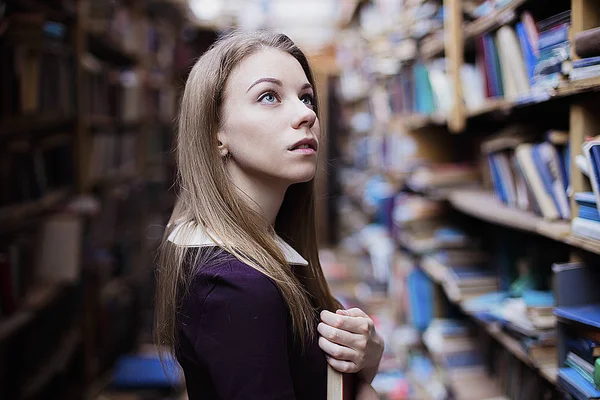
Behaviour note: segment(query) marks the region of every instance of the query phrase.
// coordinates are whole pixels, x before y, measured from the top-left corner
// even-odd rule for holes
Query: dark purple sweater
[[[251,267],[235,259],[203,265],[192,285],[189,295],[184,298],[179,320],[179,338],[178,359],[184,371],[188,393],[190,400],[208,399],[239,400],[300,399],[315,400],[326,399],[326,359],[316,340],[307,344],[304,354],[292,331],[290,315],[283,297],[274,282]],[[301,265],[292,268],[306,268]]]

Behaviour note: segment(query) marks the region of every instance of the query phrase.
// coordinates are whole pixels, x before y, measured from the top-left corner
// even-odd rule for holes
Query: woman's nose
[[[292,121],[292,126],[294,129],[298,129],[305,125],[310,129],[314,125],[317,117],[315,111],[309,107],[303,102],[299,98],[298,101],[294,103],[294,115]]]

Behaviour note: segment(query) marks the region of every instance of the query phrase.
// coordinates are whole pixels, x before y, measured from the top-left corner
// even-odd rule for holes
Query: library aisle
[[[600,3],[595,0],[131,0],[0,0],[0,399],[121,400],[187,399],[181,369],[152,343],[156,251],[176,201],[174,143],[179,99],[192,64],[218,37],[234,28],[268,28],[287,33],[309,56],[319,90],[322,158],[317,176],[317,226],[322,268],[334,295],[346,308],[359,307],[370,315],[386,345],[373,386],[382,400],[600,399],[600,104]]]

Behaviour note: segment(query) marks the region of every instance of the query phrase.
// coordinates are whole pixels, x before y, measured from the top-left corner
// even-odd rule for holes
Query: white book
[[[578,217],[574,217],[572,221],[571,228],[572,234],[576,236],[585,237],[600,240],[600,222],[595,221],[582,218]]]
[[[508,26],[503,26],[498,31],[497,36],[499,49],[499,53],[502,71],[503,81],[505,80],[505,75],[510,84],[509,89],[514,91],[516,96],[527,94],[530,90],[529,80],[525,63],[518,39],[514,29]]]
[[[534,162],[532,154],[532,144],[521,144],[516,148],[515,153],[517,160],[536,199],[543,217],[547,219],[558,219],[560,216],[559,212],[555,205],[552,197],[545,189],[541,178]]]

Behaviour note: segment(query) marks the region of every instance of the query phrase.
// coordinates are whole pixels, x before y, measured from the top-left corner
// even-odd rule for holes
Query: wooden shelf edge
[[[109,37],[105,37],[105,35],[101,33],[91,31],[87,31],[87,35],[89,44],[89,52],[93,54],[100,59],[119,66],[133,66],[139,62],[138,56],[127,51],[122,46],[115,42]]]
[[[39,371],[28,379],[24,384],[22,388],[23,398],[31,398],[34,396],[52,380],[52,378],[64,370],[74,355],[78,346],[82,341],[82,333],[80,327],[76,326],[69,330],[57,347],[50,359],[44,366],[40,366]]]
[[[482,190],[458,190],[450,193],[449,200],[453,207],[460,211],[477,218],[496,224],[545,236],[551,239],[578,247],[583,245],[579,240],[575,240],[570,233],[570,225],[568,221],[548,221],[529,212],[511,208],[505,205],[498,200],[493,192]],[[598,247],[600,251],[600,244]]]
[[[547,365],[540,365],[531,357],[527,353],[521,346],[519,342],[504,332],[495,324],[482,321],[477,318],[470,312],[464,308],[463,302],[451,298],[446,291],[444,284],[443,270],[448,268],[430,256],[425,256],[421,264],[423,269],[428,276],[434,281],[442,286],[449,300],[460,307],[462,311],[483,328],[505,348],[511,352],[516,357],[529,366],[537,371],[547,380],[552,384],[556,384],[556,367]]]
[[[23,306],[12,315],[0,321],[0,344],[11,336],[15,334],[35,318],[35,314],[55,300],[65,286],[58,284],[52,285],[39,285],[34,287],[23,301]]]
[[[14,135],[25,132],[36,132],[57,129],[63,126],[71,125],[75,123],[76,119],[75,115],[62,115],[54,113],[34,113],[7,117],[0,120],[0,138],[13,136]]]
[[[514,0],[500,9],[496,10],[489,14],[465,25],[464,28],[465,40],[472,40],[474,37],[482,35],[500,27],[513,19],[515,11],[524,4],[528,0]]]
[[[39,214],[43,214],[53,209],[67,200],[71,192],[71,189],[60,189],[48,193],[39,199],[21,204],[10,206],[0,208],[0,232],[4,232],[13,228],[12,226]]]

